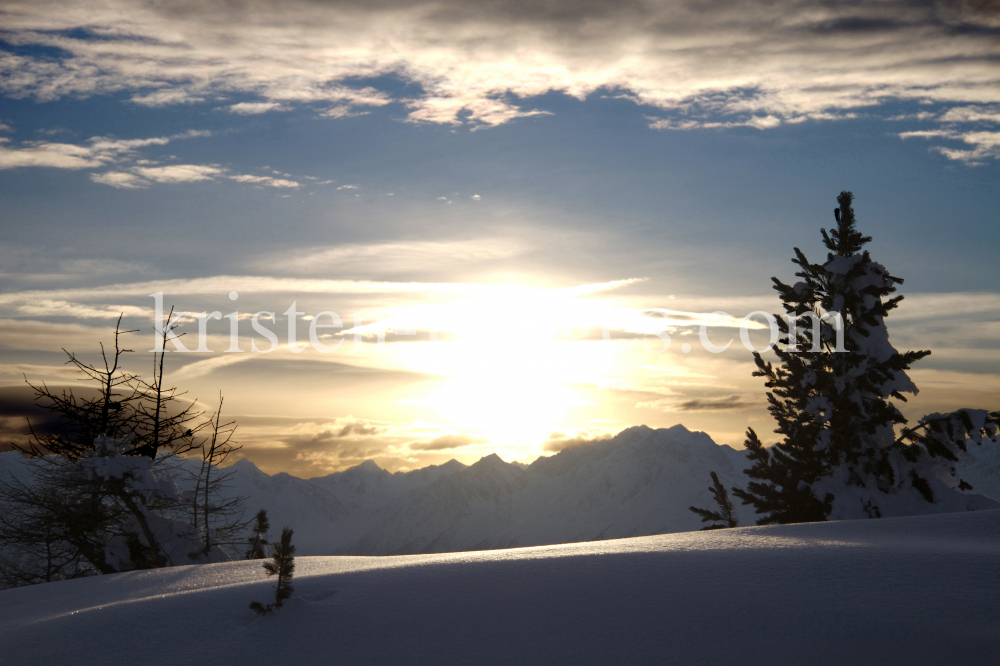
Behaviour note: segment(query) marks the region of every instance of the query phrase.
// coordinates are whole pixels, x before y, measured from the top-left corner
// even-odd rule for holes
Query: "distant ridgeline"
[[[295,524],[299,555],[346,554],[410,554],[513,547],[649,535],[701,529],[702,523],[687,507],[712,505],[707,482],[713,469],[726,487],[745,484],[746,452],[715,444],[706,433],[688,431],[681,425],[657,430],[642,426],[627,429],[612,439],[565,451],[524,467],[506,463],[493,454],[468,467],[456,461],[403,473],[390,474],[371,461],[325,477],[303,480],[283,473],[269,477],[245,459],[233,465],[232,493],[250,498],[244,503],[250,513],[265,507],[274,524]],[[924,503],[915,506],[923,513],[1000,508],[1000,466],[1000,446],[972,446],[959,466],[961,476],[975,488],[962,496],[962,506]],[[20,467],[20,453],[0,453],[0,474]],[[737,503],[741,525],[753,525],[756,518],[751,508]]]

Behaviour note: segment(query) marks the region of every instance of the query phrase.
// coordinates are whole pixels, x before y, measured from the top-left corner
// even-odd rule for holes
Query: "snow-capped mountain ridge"
[[[717,444],[707,435],[678,425],[664,430],[635,425],[611,439],[559,452],[524,466],[508,463],[493,453],[468,466],[456,461],[412,471],[391,474],[369,461],[356,467],[302,483],[322,489],[344,512],[329,520],[315,519],[304,509],[293,515],[282,512],[281,498],[270,499],[261,493],[250,495],[272,514],[272,525],[290,524],[308,541],[307,552],[318,554],[405,554],[487,549],[639,536],[701,529],[702,523],[687,507],[711,505],[709,472],[715,471],[727,487],[747,483],[743,471],[748,465],[744,451]],[[970,456],[968,462],[979,491],[1000,498],[1000,455],[992,465]],[[738,506],[742,524],[754,525],[756,517],[749,507]],[[982,498],[984,508],[993,504]]]
[[[688,510],[688,506],[712,507],[709,472],[715,471],[725,486],[746,486],[744,470],[748,465],[744,451],[717,444],[706,434],[679,426],[655,430],[642,425],[626,429],[611,439],[563,451],[525,466],[506,462],[493,453],[468,466],[456,461],[405,472],[389,473],[370,460],[347,470],[307,480],[281,473],[269,477],[245,458],[231,466],[230,492],[246,497],[247,515],[266,508],[275,532],[283,526],[294,527],[300,555],[352,554],[358,555],[448,552],[597,540],[695,530],[702,528],[701,520]],[[973,448],[960,467],[962,477],[972,483],[976,492],[1000,500],[1000,446],[986,444]],[[17,467],[16,453],[0,454],[0,472]],[[737,503],[742,525],[753,525],[757,520],[751,509]],[[969,501],[983,509],[994,505],[990,500],[969,494]]]

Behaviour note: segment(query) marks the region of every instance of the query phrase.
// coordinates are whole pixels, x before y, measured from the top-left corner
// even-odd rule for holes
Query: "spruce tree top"
[[[849,191],[843,191],[838,197],[839,208],[833,210],[838,225],[836,229],[830,229],[829,236],[826,230],[821,230],[826,247],[838,256],[849,257],[861,250],[864,245],[873,239],[868,236],[864,236],[856,230],[854,212],[852,207],[853,193]]]

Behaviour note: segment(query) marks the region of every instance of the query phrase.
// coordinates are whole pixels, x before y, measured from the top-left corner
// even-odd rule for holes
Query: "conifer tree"
[[[712,486],[708,487],[720,510],[716,511],[689,506],[689,510],[701,516],[703,522],[712,522],[713,524],[703,527],[702,530],[710,530],[737,527],[739,523],[735,507],[730,499],[726,489],[719,479],[715,471],[711,471]]]
[[[268,576],[278,576],[277,584],[275,590],[275,603],[265,605],[255,601],[249,604],[249,608],[260,615],[268,614],[283,606],[283,602],[291,596],[294,590],[291,581],[293,577],[295,564],[294,560],[295,546],[290,543],[294,531],[286,526],[282,531],[279,543],[274,546],[274,553],[272,559],[264,562],[263,566]]]
[[[890,345],[885,319],[903,298],[893,294],[901,280],[871,258],[864,246],[872,240],[857,231],[851,191],[841,192],[835,212],[837,227],[821,233],[828,252],[826,263],[812,264],[798,248],[794,248],[799,281],[790,286],[772,277],[786,314],[776,319],[782,336],[774,350],[779,364],[768,363],[755,351],[756,376],[765,377],[770,411],[782,440],[766,449],[752,428],[745,443],[752,466],[746,472],[750,479],[746,489],[733,488],[734,494],[761,514],[758,524],[822,521],[834,513],[836,518],[879,517],[887,497],[918,493],[928,503],[947,490],[972,488],[957,477],[953,464],[968,439],[977,443],[996,434],[997,415],[981,410],[963,410],[947,415],[934,414],[923,418],[914,429],[905,428],[907,421],[890,399],[906,402],[903,393],[917,394],[917,388],[906,374],[912,364],[930,354],[930,350],[900,353]]]
[[[266,510],[260,509],[255,516],[252,528],[252,533],[249,539],[249,547],[246,553],[245,559],[266,559],[266,553],[265,548],[268,544],[266,536],[270,526]]]

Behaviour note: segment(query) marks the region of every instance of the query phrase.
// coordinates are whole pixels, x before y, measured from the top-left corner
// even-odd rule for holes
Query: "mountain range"
[[[745,485],[746,452],[717,444],[704,432],[692,432],[679,425],[666,429],[632,426],[613,438],[539,458],[531,464],[506,463],[494,453],[469,466],[455,461],[407,472],[389,473],[370,460],[343,472],[306,480],[281,473],[269,477],[244,458],[231,467],[231,492],[247,497],[247,511],[267,509],[273,527],[292,526],[302,554],[394,555],[492,549],[631,537],[697,530],[704,525],[688,506],[715,508],[709,489],[711,471],[715,471],[726,488]],[[1000,498],[1000,447],[988,444],[973,448],[960,466],[960,475],[974,486],[976,494],[969,494],[969,506],[992,509]],[[742,525],[756,524],[754,510],[735,501]]]
[[[707,434],[676,426],[665,429],[632,426],[610,439],[562,451],[529,464],[507,463],[493,453],[468,466],[455,460],[407,472],[390,473],[369,460],[351,469],[306,480],[283,473],[267,475],[245,458],[229,467],[226,494],[244,497],[247,516],[266,508],[274,534],[284,526],[293,527],[299,555],[393,555],[466,551],[612,539],[698,530],[704,525],[688,506],[715,508],[709,487],[713,470],[727,488],[746,485],[747,452],[716,444]],[[973,485],[975,493],[948,506],[924,505],[925,513],[996,507],[1000,496],[1000,445],[973,446],[958,467],[961,477]],[[0,453],[0,470],[20,475],[22,458],[18,452]],[[741,525],[754,525],[757,520],[752,508],[735,501]],[[196,461],[180,461],[196,470]]]

